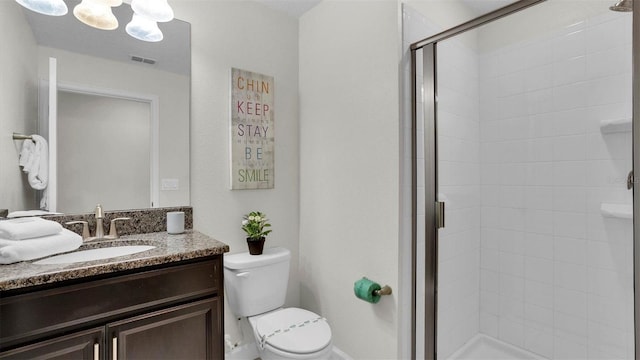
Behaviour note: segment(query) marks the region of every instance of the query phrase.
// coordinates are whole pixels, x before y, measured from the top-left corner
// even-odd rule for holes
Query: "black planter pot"
[[[249,238],[247,238],[247,242],[249,250],[250,255],[261,255],[263,252],[264,245],[265,241],[265,237],[262,237],[256,240]]]

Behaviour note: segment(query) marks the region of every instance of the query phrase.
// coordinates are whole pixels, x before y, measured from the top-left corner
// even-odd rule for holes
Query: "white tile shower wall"
[[[479,332],[480,286],[480,275],[478,271],[480,264],[480,136],[478,78],[478,54],[466,45],[465,39],[458,38],[440,43],[437,50],[438,74],[438,194],[447,204],[446,212],[447,226],[439,231],[438,266],[438,358],[447,358],[467,341]]]
[[[631,192],[625,189],[625,176],[631,168],[631,133],[602,134],[599,121],[631,117],[631,16],[610,13],[585,19],[545,37],[480,53],[480,136],[481,190],[480,331],[552,359],[593,359],[634,358],[633,327],[632,221],[604,218],[600,212],[600,203],[632,203]],[[478,157],[472,151],[465,161],[476,162]],[[453,153],[450,166],[458,160]],[[465,209],[455,210],[466,216]],[[466,207],[473,206],[474,197]],[[477,186],[470,183],[456,185]]]

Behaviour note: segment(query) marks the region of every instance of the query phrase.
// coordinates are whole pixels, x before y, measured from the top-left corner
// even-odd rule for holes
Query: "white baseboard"
[[[232,350],[225,352],[225,360],[253,360],[259,357],[255,343],[250,343],[239,346]]]
[[[351,357],[335,346],[334,345],[333,350],[332,360],[353,360],[353,358]]]

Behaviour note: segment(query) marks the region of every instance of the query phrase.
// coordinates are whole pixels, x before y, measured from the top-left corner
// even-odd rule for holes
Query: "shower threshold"
[[[483,334],[478,334],[472,338],[452,355],[448,360],[503,360],[548,360],[546,358],[528,351]]]

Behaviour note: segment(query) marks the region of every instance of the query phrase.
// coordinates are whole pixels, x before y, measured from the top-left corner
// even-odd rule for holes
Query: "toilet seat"
[[[288,353],[295,354],[307,354],[319,352],[326,348],[331,342],[331,330],[325,319],[318,315],[310,311],[297,308],[285,308],[268,313],[260,317],[255,324],[255,330],[262,348],[269,347]]]

